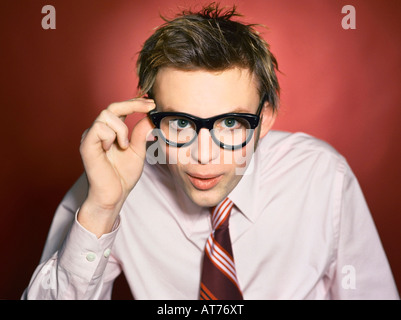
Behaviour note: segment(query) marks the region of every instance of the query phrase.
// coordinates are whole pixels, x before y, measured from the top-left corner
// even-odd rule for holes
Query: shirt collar
[[[228,196],[234,203],[236,206],[245,217],[252,222],[256,222],[255,221],[257,217],[256,202],[255,195],[259,194],[257,193],[258,184],[258,175],[255,173],[258,172],[257,163],[257,153],[255,152],[243,176],[235,188],[231,192]]]

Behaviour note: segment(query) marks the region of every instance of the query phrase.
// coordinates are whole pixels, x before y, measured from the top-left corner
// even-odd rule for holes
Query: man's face
[[[211,72],[203,70],[185,71],[167,67],[160,70],[157,75],[154,87],[154,93],[158,111],[165,112],[180,112],[190,114],[202,118],[207,118],[226,113],[248,113],[255,114],[260,102],[260,96],[257,89],[257,79],[246,69],[234,68],[219,72]],[[263,119],[254,133],[252,139],[244,148],[235,150],[222,149],[214,143],[207,128],[201,129],[197,138],[191,145],[179,148],[162,144],[169,168],[174,178],[193,202],[200,206],[209,207],[216,205],[221,201],[231,192],[241,179],[244,169],[251,159],[257,139],[265,135],[273,124],[274,118],[269,108],[264,108],[261,115]]]

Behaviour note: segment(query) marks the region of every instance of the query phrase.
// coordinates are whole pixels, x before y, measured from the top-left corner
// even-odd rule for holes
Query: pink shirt
[[[356,178],[342,156],[326,143],[302,133],[292,134],[272,130],[260,143],[247,172],[229,196],[235,205],[230,220],[230,230],[238,279],[245,299],[400,299],[391,271],[370,213]],[[66,195],[56,212],[41,260],[22,298],[29,299],[110,299],[113,281],[123,271],[136,299],[198,299],[203,251],[211,226],[209,209],[195,206],[175,184],[166,166],[145,164],[142,177],[127,199],[113,231],[98,238],[86,230],[75,220],[76,214],[87,193],[87,179],[83,175]]]

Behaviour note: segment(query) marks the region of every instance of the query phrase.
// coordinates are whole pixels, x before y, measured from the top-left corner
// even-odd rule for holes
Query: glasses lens
[[[249,139],[253,132],[250,125],[248,121],[240,117],[227,117],[218,120],[215,122],[214,127],[212,133],[215,139],[227,146],[236,146],[241,145]]]
[[[160,124],[160,128],[165,138],[171,142],[178,144],[184,144],[189,142],[196,137],[196,127],[194,123],[190,119],[183,117],[169,116],[162,119]]]

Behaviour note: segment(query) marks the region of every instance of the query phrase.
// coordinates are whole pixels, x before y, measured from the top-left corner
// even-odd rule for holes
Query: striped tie
[[[207,240],[205,251],[201,280],[200,295],[200,300],[242,300],[243,298],[236,274],[229,232],[229,217],[233,205],[232,201],[227,198],[217,206],[213,208],[211,217],[213,230]]]

